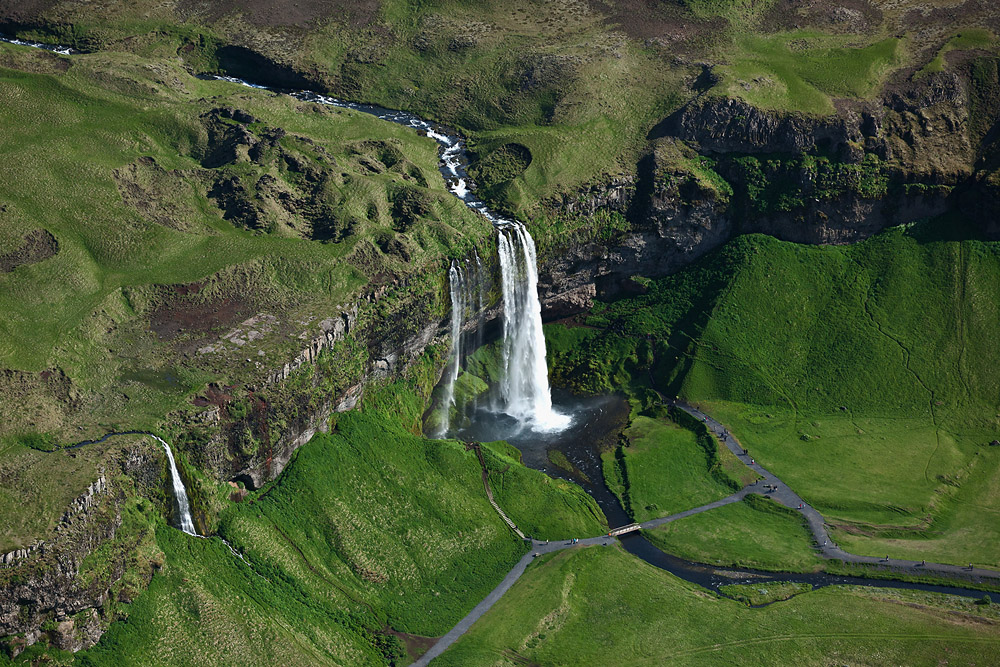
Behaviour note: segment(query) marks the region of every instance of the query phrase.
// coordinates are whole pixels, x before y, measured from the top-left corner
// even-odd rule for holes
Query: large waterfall
[[[501,392],[504,402],[503,410],[520,421],[528,423],[537,430],[557,430],[569,425],[570,418],[553,411],[547,371],[545,341],[542,328],[541,309],[537,291],[537,261],[535,245],[526,228],[518,223],[512,223],[500,228],[498,242],[504,307],[503,346],[504,376],[501,380]]]
[[[177,502],[179,512],[180,524],[180,529],[184,532],[191,535],[197,535],[193,521],[189,500],[170,447],[167,442],[155,435],[149,434],[162,445],[166,453],[170,467],[173,491]]]

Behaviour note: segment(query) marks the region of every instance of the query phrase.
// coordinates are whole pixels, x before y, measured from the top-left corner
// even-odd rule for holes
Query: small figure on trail
[[[755,465],[755,461],[752,457],[751,460],[751,465]]]
[[[804,504],[800,503],[799,502],[798,509],[803,509],[803,505]]]
[[[885,562],[889,562],[889,558],[888,553],[885,557]]]
[[[921,564],[921,566],[925,566],[925,560],[922,559]]]

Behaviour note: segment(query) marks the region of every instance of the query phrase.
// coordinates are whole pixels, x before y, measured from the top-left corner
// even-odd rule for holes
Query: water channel
[[[633,523],[618,498],[605,484],[600,452],[614,449],[629,418],[629,403],[620,396],[577,398],[557,390],[553,392],[554,410],[572,417],[572,424],[563,431],[537,431],[505,414],[493,412],[486,408],[476,409],[469,425],[453,434],[458,438],[483,442],[505,440],[519,449],[525,466],[577,483],[595,500],[607,519],[610,529]],[[719,567],[691,562],[666,553],[654,545],[639,532],[632,532],[618,538],[626,551],[648,563],[680,578],[721,594],[720,587],[733,584],[764,584],[770,582],[805,583],[817,588],[833,585],[853,585],[926,591],[979,598],[983,592],[959,587],[819,573],[785,573],[734,567]],[[576,470],[571,473],[553,464],[549,452],[560,451]],[[567,534],[566,538],[591,536]]]

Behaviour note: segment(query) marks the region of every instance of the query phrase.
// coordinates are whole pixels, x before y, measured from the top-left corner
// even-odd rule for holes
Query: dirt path
[[[924,563],[899,559],[883,559],[852,554],[842,550],[830,539],[822,515],[795,493],[777,477],[756,462],[728,432],[721,424],[693,406],[678,400],[664,399],[665,403],[683,410],[701,421],[743,462],[763,478],[727,497],[698,507],[637,524],[641,529],[649,529],[742,500],[747,494],[756,493],[767,496],[785,506],[802,512],[812,533],[821,557],[850,563],[871,564],[914,575],[929,574],[974,581],[988,579],[995,583],[1000,579],[1000,571],[935,563]],[[574,543],[572,539],[549,542],[531,541],[531,549],[508,573],[498,586],[411,666],[424,667],[450,647],[510,589],[537,556],[570,548],[602,545],[606,546],[619,541],[614,537],[606,535],[580,539]],[[506,523],[513,524],[490,497],[491,501]],[[481,460],[487,493],[491,496],[485,470],[485,462]]]
[[[945,564],[855,555],[843,550],[831,539],[822,516],[818,511],[807,503],[778,478],[754,460],[721,424],[695,407],[678,400],[667,399],[666,403],[684,411],[698,419],[746,465],[764,478],[760,481],[747,487],[743,491],[761,493],[787,507],[800,511],[806,520],[822,557],[852,563],[876,565],[916,575],[933,574],[978,581],[982,578],[1000,580],[1000,571],[981,568],[974,568]]]

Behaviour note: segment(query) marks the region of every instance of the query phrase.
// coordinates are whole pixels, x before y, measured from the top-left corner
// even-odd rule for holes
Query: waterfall
[[[484,333],[486,321],[486,313],[485,311],[488,297],[487,276],[484,268],[478,253],[474,251],[477,292],[477,318],[473,350],[478,350],[483,346],[484,340]],[[479,395],[477,395],[473,407],[476,410],[479,406]]]
[[[455,402],[454,389],[460,370],[462,343],[462,332],[466,307],[467,289],[463,266],[453,259],[449,271],[449,290],[451,302],[451,347],[449,364],[445,372],[446,376],[441,408],[441,417],[440,436],[446,434],[449,430],[451,409]]]
[[[559,430],[569,424],[569,417],[553,411],[547,372],[545,342],[542,328],[541,307],[537,291],[537,260],[534,242],[524,225],[515,222],[500,228],[498,242],[504,308],[503,331],[503,354],[504,376],[501,380],[501,393],[504,403],[503,410],[517,419],[543,431]]]
[[[170,467],[174,495],[176,499],[178,507],[180,520],[180,529],[184,532],[190,535],[197,535],[193,521],[188,497],[177,467],[170,447],[167,442],[155,435],[149,434],[162,445],[166,453]]]

